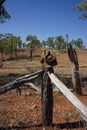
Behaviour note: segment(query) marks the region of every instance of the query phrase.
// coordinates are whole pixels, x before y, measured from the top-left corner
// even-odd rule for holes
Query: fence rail
[[[62,82],[54,75],[56,74],[50,73],[48,71],[48,74],[52,82],[53,83],[57,86],[55,87],[59,87],[57,88],[60,89],[60,90],[70,102],[74,105],[76,109],[80,114],[85,121],[87,121],[87,107],[74,95]]]

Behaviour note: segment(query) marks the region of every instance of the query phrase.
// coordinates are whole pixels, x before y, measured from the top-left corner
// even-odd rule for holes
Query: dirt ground
[[[8,127],[17,126],[22,126],[20,127],[42,124],[42,116],[41,99],[41,95],[36,93],[36,92],[31,89],[28,89],[27,92],[29,92],[27,95],[26,91],[24,95],[24,91],[23,94],[21,96],[17,94],[18,93],[14,90],[11,91],[4,94],[0,96],[0,127],[5,127],[10,126]],[[65,98],[61,92],[56,92],[52,95],[54,95],[53,116],[53,123],[57,124],[59,123],[72,122],[79,121],[83,120],[80,115],[76,110],[72,104]],[[83,90],[84,96],[77,96],[86,106],[87,104],[87,88],[84,88]],[[23,90],[25,91],[27,90]]]
[[[32,89],[27,87],[23,87],[22,94],[23,95],[19,95],[16,91],[17,90],[12,90],[0,96],[0,128],[4,128],[8,127],[12,128],[13,127],[20,127],[20,129],[30,129],[27,127],[33,126],[37,126],[41,124],[42,124],[42,112],[41,99],[41,95],[36,92],[36,91]],[[7,61],[3,62],[3,65],[1,69],[0,67],[0,86],[10,82],[18,77],[20,77],[23,75],[31,73],[41,69],[41,65],[39,61],[39,58],[36,59],[32,61],[26,60],[11,61]],[[53,93],[54,102],[53,100],[53,122],[54,124],[70,122],[80,121],[84,120],[82,118],[75,108],[66,98],[60,91],[57,91]],[[69,77],[71,76],[70,65],[69,60],[66,54],[61,54],[61,56],[58,52],[57,56],[58,60],[58,65],[54,68],[54,72],[57,74],[60,74]],[[78,54],[80,68],[80,72],[81,76],[85,76],[87,73],[87,61],[83,59],[87,56],[87,50],[86,52],[82,51],[81,54],[79,51]],[[77,95],[73,92],[80,100],[84,104],[87,106],[87,89],[86,85],[84,88],[82,85],[83,96]],[[34,129],[36,130],[40,128],[38,127]],[[15,74],[15,78],[14,76],[13,74]],[[84,128],[80,129],[83,130],[83,129]],[[83,52],[83,56],[82,54]],[[9,77],[10,75],[10,79]],[[12,76],[12,80],[11,78]]]

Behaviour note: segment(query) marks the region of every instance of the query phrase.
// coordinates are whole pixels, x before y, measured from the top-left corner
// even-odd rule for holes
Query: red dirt
[[[15,90],[13,90],[4,94],[0,96],[0,127],[4,127],[11,126],[9,127],[16,126],[28,126],[40,124],[42,123],[42,115],[41,100],[41,96],[36,93],[30,89],[28,87],[29,91],[29,92],[28,96],[27,94],[23,95],[23,93],[21,96],[17,94]],[[53,123],[57,123],[55,124],[61,123],[78,121],[83,120],[80,115],[76,110],[74,106],[65,98],[61,92],[55,92],[54,94],[54,98],[53,117]],[[23,61],[16,61],[8,62],[6,61],[3,66],[1,70],[0,68],[0,72],[3,74],[14,73],[23,73],[21,74],[31,73],[35,68],[35,72],[36,71],[35,67],[40,68],[40,63],[37,61],[34,62],[33,60],[32,62],[25,60],[21,60]],[[68,58],[66,54],[57,54],[58,56],[58,64],[56,68],[55,66],[55,72],[58,73],[67,74],[67,68],[70,67],[69,59]],[[78,53],[79,62],[80,66],[80,72],[83,74],[87,73],[87,62],[84,58],[85,56],[87,60],[87,49],[86,52],[84,51],[81,52],[77,51]],[[83,87],[83,92],[84,96],[80,96],[75,94],[87,107],[87,87],[85,87],[84,89]],[[66,72],[65,70],[66,68]],[[70,71],[69,72],[70,74]]]
[[[41,96],[37,94],[31,90],[30,91],[29,95],[17,95],[16,91],[14,90],[11,91],[6,93],[1,96],[0,97],[0,127],[3,126],[9,126],[11,127],[16,125],[19,126],[28,126],[33,125],[40,124],[42,123],[42,119],[41,102]],[[58,123],[71,122],[78,121],[82,120],[82,119],[79,114],[71,103],[63,96],[61,92],[55,92],[54,95],[54,99],[53,116],[53,123]],[[87,97],[85,96],[78,96],[79,99],[86,105],[87,105]],[[87,88],[85,88],[84,90],[83,88],[83,94],[84,92],[86,96],[87,94]]]

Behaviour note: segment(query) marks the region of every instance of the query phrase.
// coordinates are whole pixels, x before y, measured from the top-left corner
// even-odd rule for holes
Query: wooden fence
[[[85,122],[85,126],[87,126],[87,106],[86,106],[71,92],[58,78],[54,73],[53,69],[52,67],[49,67],[45,68],[41,70],[31,74],[27,75],[24,76],[17,79],[12,82],[1,87],[0,88],[0,95],[4,94],[6,92],[16,88],[19,88],[21,85],[29,83],[35,90],[36,88],[38,92],[40,92],[33,83],[31,83],[29,82],[33,82],[33,80],[39,77],[43,77],[41,78],[42,80],[41,94],[42,106],[42,125],[45,126],[49,126],[53,124],[52,122],[53,116],[53,89],[52,84],[54,84],[64,95],[74,106],[76,109],[80,114],[84,121]],[[59,124],[60,128],[65,128],[70,127],[70,123],[66,124],[68,125],[64,124]],[[73,128],[75,128],[75,123],[76,122],[72,123]],[[84,125],[84,123],[81,122],[80,128],[81,127]]]

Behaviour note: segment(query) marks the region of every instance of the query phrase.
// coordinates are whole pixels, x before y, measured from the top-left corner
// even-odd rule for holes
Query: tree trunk
[[[10,60],[14,59],[12,57],[13,47],[12,43],[13,45],[13,39],[11,44],[10,51]]]
[[[29,59],[32,60],[32,51],[33,51],[31,47],[30,50]]]
[[[77,55],[75,49],[73,49],[71,44],[69,44],[68,51],[68,55],[71,62],[72,70],[72,80],[74,89],[76,93],[82,95],[82,91],[80,81],[79,71],[79,67]]]
[[[1,53],[2,61],[4,61],[3,52],[3,50]]]
[[[15,57],[17,60],[17,48],[15,48]]]

